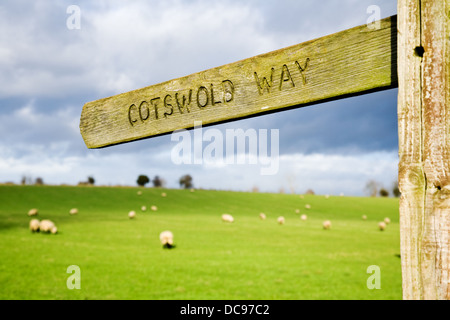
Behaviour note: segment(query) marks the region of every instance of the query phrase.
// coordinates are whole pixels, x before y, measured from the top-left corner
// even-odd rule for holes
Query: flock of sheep
[[[223,214],[222,217],[222,221],[227,222],[233,222],[234,218],[229,214]],[[323,227],[326,231],[327,230],[331,228],[331,221],[327,220],[323,222]],[[285,224],[285,217],[280,215],[277,219],[278,224],[282,225]],[[262,220],[266,220],[267,217],[265,213],[260,213],[258,217]],[[306,221],[307,219],[307,215],[303,213],[300,217],[301,221]],[[311,208],[309,204],[305,206],[308,210],[309,209]],[[300,210],[296,208],[295,213],[300,213]]]
[[[55,234],[59,231],[53,221],[47,219],[41,220],[34,218],[29,222],[29,227],[32,232],[39,232]],[[174,242],[174,237],[172,231],[167,230],[160,233],[160,241],[164,248],[170,249],[175,247]],[[381,222],[379,222],[378,227],[380,231],[384,231],[389,223],[392,221],[387,217]],[[234,222],[233,216],[229,214],[223,214],[221,217],[223,222],[231,223]],[[331,220],[325,220],[322,224],[323,229],[328,231],[331,227]],[[34,208],[28,211],[28,216],[33,217],[38,216],[38,210]],[[277,223],[281,225],[285,224],[285,219],[282,215],[277,218]],[[136,211],[133,210],[128,212],[128,216],[131,220],[136,217]],[[78,214],[78,208],[72,208],[69,212],[70,215]],[[265,213],[260,213],[258,217],[262,220],[266,220],[267,217]],[[307,214],[302,214],[299,218],[303,221],[307,220]],[[150,208],[153,212],[158,210],[157,206],[153,205]],[[312,205],[306,204],[304,209],[310,210]],[[141,211],[145,212],[148,208],[145,206],[141,206]],[[300,214],[300,209],[294,209],[295,214]],[[367,221],[367,216],[363,214],[362,219]],[[164,191],[161,195],[163,197],[167,197],[167,195]],[[142,191],[138,191],[137,194],[142,196]],[[328,195],[324,198],[329,199]],[[299,198],[303,198],[302,194]],[[192,188],[190,192],[193,192]]]
[[[54,222],[50,220],[46,219],[40,220],[36,218],[30,219],[29,226],[30,229],[33,233],[38,232],[56,234],[58,231],[58,229]],[[28,211],[28,216],[33,217],[37,216],[39,212],[38,209],[34,208]],[[69,215],[74,215],[78,213],[78,208],[74,208],[69,211]]]
[[[235,220],[234,219],[231,215],[227,214],[223,214],[222,217],[222,221],[227,222],[232,222]],[[327,230],[331,228],[331,221],[327,220],[323,222],[323,227],[326,231]],[[278,224],[282,225],[285,224],[285,220],[286,221],[284,216],[279,216],[277,219]],[[267,217],[265,213],[260,213],[258,217],[262,220],[266,220]],[[307,219],[307,215],[303,213],[300,217],[301,221],[306,221]],[[306,203],[305,207],[307,210],[311,209],[311,205]],[[294,213],[298,214],[300,213],[300,209],[295,209]],[[329,196],[324,197],[328,199]]]
[[[380,231],[384,231],[385,230],[387,225],[391,222],[389,218],[387,217],[381,222],[379,222],[378,227]],[[222,221],[227,222],[233,222],[234,218],[229,214],[223,214],[222,217]],[[325,220],[322,224],[323,230],[327,230],[331,229],[331,221],[329,220]],[[277,219],[278,224],[283,225],[286,221],[284,216],[279,216]],[[265,213],[260,213],[259,216],[261,220],[265,220],[267,218]],[[306,221],[307,219],[307,215],[303,213],[300,217],[301,221]],[[305,204],[305,209],[309,210],[311,209],[311,205],[309,204]],[[300,214],[300,209],[296,209],[293,211],[297,214]],[[367,220],[367,216],[363,214],[362,218],[363,220]],[[329,195],[325,195],[325,199],[329,199]],[[303,199],[303,195],[301,195],[300,198]]]
[[[175,247],[174,242],[174,237],[172,232],[168,230],[167,230],[160,233],[160,241],[163,246],[163,248],[171,249]],[[128,216],[130,219],[134,219],[136,216],[136,211],[132,210],[133,211],[129,211]],[[157,206],[153,205],[149,208],[153,211],[157,211],[158,210]],[[143,212],[147,211],[147,207],[145,205],[141,206],[141,211]],[[167,197],[167,195],[164,191],[162,194],[161,192],[161,197]],[[138,197],[142,195],[142,191],[139,190],[137,193]],[[193,189],[191,189],[191,192],[193,192]]]

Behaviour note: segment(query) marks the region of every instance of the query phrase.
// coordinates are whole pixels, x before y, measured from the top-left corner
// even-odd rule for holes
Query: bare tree
[[[379,187],[379,183],[374,180],[370,180],[366,183],[365,188],[365,192],[368,196],[375,197],[377,196]]]
[[[166,182],[164,182],[166,181],[158,176],[155,176],[152,181],[153,181],[153,186],[156,187],[164,187]]]
[[[296,181],[295,175],[291,174],[293,175],[288,175],[287,178],[288,183],[290,192],[292,193],[290,194],[295,194],[296,183],[294,182],[296,182],[295,179]]]
[[[24,185],[28,185],[26,184],[30,185],[33,184],[33,180],[31,176],[23,175],[21,179],[21,184]]]

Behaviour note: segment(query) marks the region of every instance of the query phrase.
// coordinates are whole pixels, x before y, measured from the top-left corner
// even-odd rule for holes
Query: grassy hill
[[[401,278],[398,213],[398,200],[390,198],[330,197],[305,195],[303,199],[296,195],[215,191],[132,188],[52,186],[0,186],[0,299],[243,299],[401,299]],[[50,219],[57,225],[59,232],[55,235],[29,232],[27,211],[32,208],[39,208],[38,219]],[[367,268],[372,265],[379,265],[381,273],[381,289],[367,289]],[[81,289],[68,290],[66,282],[71,274],[66,272],[69,265],[78,265],[81,271]],[[163,249],[159,241],[159,232],[170,229],[174,234],[176,248],[171,250]],[[384,231],[379,231],[377,223],[388,216],[392,221]],[[234,215],[234,223],[225,223],[220,220],[223,213]],[[323,230],[322,221],[330,219],[333,224],[331,230]],[[143,206],[157,205],[158,211],[140,211]],[[276,223],[277,217],[283,215],[287,221],[283,226]],[[129,210],[137,211],[136,219],[128,219]],[[75,207],[80,211],[77,215],[69,216],[69,210]],[[266,220],[259,220],[260,211],[268,215]],[[308,220],[301,221],[300,214],[308,214]],[[305,209],[305,204],[311,204],[310,210]],[[361,215],[367,215],[367,221],[361,219]],[[161,197],[162,192],[167,193],[167,197]]]

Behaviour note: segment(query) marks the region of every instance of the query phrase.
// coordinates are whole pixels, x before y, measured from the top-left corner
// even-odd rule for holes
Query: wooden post
[[[398,101],[399,149],[399,185],[401,193],[400,207],[401,249],[403,285],[403,299],[450,299],[450,145],[450,0],[398,0],[398,80],[399,86]]]

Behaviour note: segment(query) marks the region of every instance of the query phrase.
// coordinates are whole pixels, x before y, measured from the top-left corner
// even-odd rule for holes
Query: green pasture
[[[251,299],[287,300],[310,299],[401,299],[401,273],[398,214],[398,199],[330,196],[327,200],[324,196],[281,194],[194,190],[180,190],[145,188],[52,186],[0,186],[0,299],[191,299],[195,300],[216,299],[236,300]],[[55,222],[59,230],[56,235],[31,232],[28,227],[31,218],[26,215],[31,208],[39,209],[38,219],[49,219]],[[369,289],[367,268],[372,265],[379,266],[381,289]],[[80,267],[80,289],[68,289],[67,281],[71,274],[66,271],[72,264]],[[159,233],[169,229],[174,233],[175,249],[163,249],[159,241]],[[378,229],[378,222],[389,216],[391,222],[383,232]],[[234,223],[221,222],[222,213],[228,213],[234,216]],[[324,230],[321,223],[329,219],[332,224],[331,230]],[[136,219],[128,219],[129,210],[137,211]],[[277,224],[277,216],[285,216],[285,225]],[[70,215],[69,210],[76,207],[80,212],[76,215]],[[268,215],[266,220],[259,220],[260,211]],[[300,214],[307,214],[307,221],[300,220]],[[152,205],[158,206],[157,212],[149,210]],[[140,209],[144,204],[149,209],[143,213]],[[305,209],[305,204],[310,204],[312,209]],[[367,215],[367,220],[362,220],[362,215]],[[161,197],[163,191],[168,197]]]

